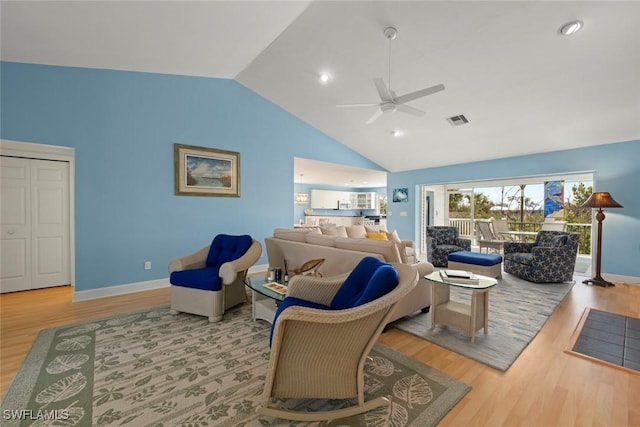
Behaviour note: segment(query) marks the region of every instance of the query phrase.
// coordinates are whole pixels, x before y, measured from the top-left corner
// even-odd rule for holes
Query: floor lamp
[[[614,286],[614,284],[601,278],[601,257],[602,235],[602,223],[605,219],[605,215],[602,208],[621,208],[622,206],[614,200],[608,192],[595,192],[585,201],[582,207],[587,208],[597,208],[596,219],[598,221],[597,236],[597,246],[596,269],[596,273],[594,277],[583,281],[586,284],[592,284],[605,287]]]

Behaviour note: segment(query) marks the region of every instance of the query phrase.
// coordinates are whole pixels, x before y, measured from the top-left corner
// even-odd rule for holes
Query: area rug
[[[586,308],[571,339],[570,344],[566,350],[568,353],[616,368],[625,370],[640,375],[640,319],[590,308]]]
[[[456,328],[440,325],[431,330],[431,313],[423,313],[404,318],[392,324],[393,326],[496,369],[506,371],[537,334],[572,287],[575,281],[569,283],[537,284],[520,279],[512,275],[504,273],[498,284],[491,289],[489,295],[489,330],[487,336],[482,329],[475,336],[475,343],[471,343],[469,337]],[[451,299],[469,304],[471,291],[451,287]]]
[[[226,312],[224,322],[209,323],[206,317],[183,314],[172,316],[167,307],[64,327],[42,330],[2,402],[3,426],[37,426],[52,425],[79,426],[118,425],[167,427],[172,426],[366,426],[435,426],[471,388],[440,372],[379,344],[375,346],[366,370],[367,399],[387,394],[393,400],[390,408],[374,410],[353,418],[317,423],[295,422],[256,415],[255,409],[261,398],[268,363],[270,325],[262,321],[252,321],[250,304]],[[350,402],[342,400],[284,402],[303,408],[335,409]]]

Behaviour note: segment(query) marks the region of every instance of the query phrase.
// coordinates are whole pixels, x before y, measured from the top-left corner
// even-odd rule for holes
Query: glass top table
[[[489,295],[489,290],[499,282],[495,278],[479,275],[473,275],[479,279],[478,283],[456,283],[444,280],[438,270],[424,277],[432,282],[431,293],[432,297],[431,306],[431,331],[438,324],[448,325],[464,331],[470,338],[472,343],[475,342],[475,334],[479,329],[484,329],[484,333],[488,335]],[[470,304],[456,301],[450,299],[450,291],[452,287],[467,289],[472,291]]]
[[[491,277],[474,274],[474,277],[478,278],[479,282],[477,283],[463,283],[448,281],[444,280],[441,275],[439,271],[435,271],[430,274],[425,276],[425,278],[433,282],[434,282],[451,286],[464,288],[474,290],[485,290],[494,286],[498,283],[496,279]]]
[[[285,297],[284,295],[267,288],[264,285],[271,282],[264,276],[255,276],[253,277],[247,277],[244,282],[247,287],[251,289],[252,311],[252,319],[254,320],[260,319],[272,323],[278,306]]]
[[[271,282],[266,277],[262,276],[256,276],[252,277],[247,277],[245,280],[245,285],[250,288],[254,292],[256,292],[264,296],[278,301],[282,301],[284,299],[285,295],[279,293],[264,286],[266,284]]]

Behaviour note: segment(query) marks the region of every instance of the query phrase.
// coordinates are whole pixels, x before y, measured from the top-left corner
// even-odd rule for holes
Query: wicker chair
[[[241,236],[235,236],[220,234],[213,239],[211,244],[192,254],[172,260],[169,265],[171,289],[171,313],[185,312],[209,317],[209,322],[216,322],[221,320],[226,309],[247,301],[244,282],[248,269],[256,263],[262,254],[262,246],[258,241],[247,235]]]
[[[352,272],[339,276],[320,278],[308,276],[296,276],[290,281],[287,296],[278,309],[272,329],[271,353],[262,401],[257,412],[264,415],[299,421],[318,421],[347,417],[389,404],[388,397],[380,397],[364,402],[364,365],[370,351],[386,324],[394,309],[397,302],[414,288],[418,280],[417,270],[413,265],[383,263],[375,258],[367,257],[362,260]],[[368,283],[378,281],[378,285],[368,286],[356,295],[348,295],[347,301],[355,296],[360,300],[371,292],[371,288],[388,287],[397,283],[392,289],[368,302],[348,308],[343,307],[345,292],[352,294],[354,273],[362,268],[363,262],[368,269],[375,263],[381,264]],[[347,399],[357,397],[357,404],[342,409],[330,411],[296,411],[275,405],[281,398],[304,399]]]

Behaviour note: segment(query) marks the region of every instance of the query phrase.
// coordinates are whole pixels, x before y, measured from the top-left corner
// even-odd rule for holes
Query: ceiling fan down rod
[[[391,94],[391,41],[395,39],[397,35],[397,30],[393,27],[387,27],[384,31],[384,33],[385,37],[389,40],[389,44],[388,65],[388,89]]]

